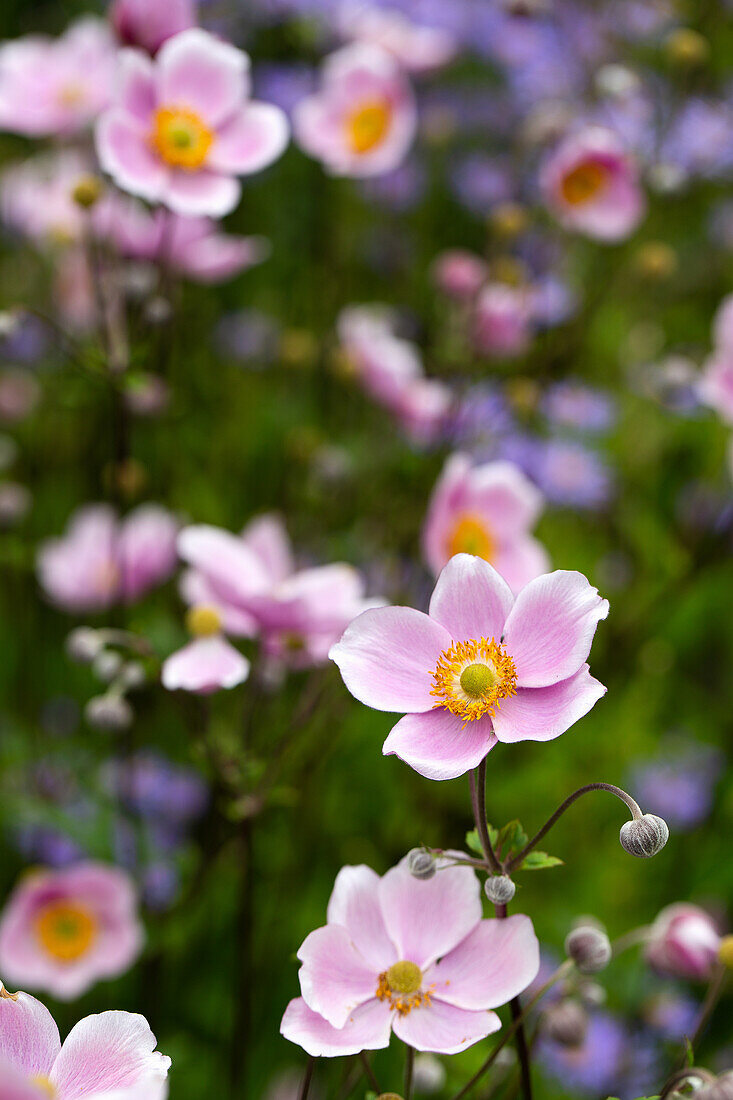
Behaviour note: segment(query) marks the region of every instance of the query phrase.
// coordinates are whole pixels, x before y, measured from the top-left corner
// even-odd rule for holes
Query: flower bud
[[[625,851],[632,855],[642,858],[649,858],[658,853],[665,845],[669,837],[669,830],[665,820],[653,814],[645,814],[641,818],[628,821],[620,828],[620,842]]]
[[[493,904],[498,905],[506,904],[511,901],[514,896],[517,888],[509,876],[502,874],[490,876],[486,881],[484,888],[486,896]]]
[[[407,864],[410,874],[417,879],[422,880],[426,880],[431,878],[435,875],[436,871],[435,859],[431,852],[423,848],[415,848],[408,853],[407,860]]]
[[[432,1094],[441,1091],[446,1081],[446,1069],[442,1062],[433,1054],[425,1052],[416,1054],[414,1062],[413,1082],[415,1091],[424,1094]]]
[[[89,725],[97,729],[115,732],[127,729],[132,723],[134,716],[133,710],[125,698],[117,695],[104,695],[91,698],[85,708],[85,716]]]
[[[95,660],[102,651],[104,643],[98,631],[88,627],[80,627],[71,631],[67,637],[65,643],[66,652],[71,659],[81,664],[88,664]]]
[[[565,950],[567,954],[574,962],[581,973],[590,974],[603,970],[611,960],[612,952],[609,939],[604,930],[591,924],[582,924],[571,930],[565,940]]]
[[[564,1046],[571,1047],[579,1047],[584,1041],[588,1025],[588,1015],[582,1006],[577,1001],[568,999],[551,1006],[544,1014],[542,1024],[542,1030],[543,1034]]]
[[[733,970],[733,935],[730,934],[723,937],[720,943],[718,951],[718,958],[721,964],[728,969]]]
[[[110,683],[118,674],[122,666],[122,658],[118,653],[113,650],[101,650],[94,659],[93,664],[93,672],[99,679],[106,683]]]
[[[703,1088],[694,1095],[701,1100],[733,1100],[733,1070],[723,1074],[711,1082],[703,1086]]]
[[[144,666],[139,661],[133,661],[125,664],[121,671],[121,679],[126,689],[133,689],[139,688],[144,685],[146,678]]]
[[[667,907],[660,912],[651,928],[645,951],[647,961],[659,973],[666,976],[705,981],[709,979],[719,958],[721,938],[711,917],[706,911],[695,905],[686,903],[677,903]]]
[[[73,199],[76,204],[84,209],[90,209],[96,205],[102,194],[102,183],[100,179],[92,174],[82,176],[78,179],[73,189],[72,194]]]

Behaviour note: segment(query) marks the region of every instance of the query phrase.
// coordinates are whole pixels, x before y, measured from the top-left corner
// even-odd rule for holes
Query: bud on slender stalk
[[[436,872],[436,868],[434,856],[427,850],[423,848],[415,848],[408,853],[407,862],[408,869],[413,877],[420,880],[426,880],[432,878]]]
[[[508,875],[495,875],[490,877],[486,880],[484,889],[487,897],[493,904],[498,905],[506,904],[512,900],[516,891],[516,886]]]
[[[88,723],[95,728],[115,732],[127,729],[132,723],[134,716],[133,710],[127,700],[117,695],[104,695],[91,698],[85,707],[85,716]]]
[[[102,651],[104,643],[98,631],[88,627],[80,627],[71,631],[66,639],[65,648],[70,658],[78,663],[87,664],[95,660]]]
[[[620,841],[623,848],[630,854],[640,858],[650,858],[659,852],[665,845],[669,837],[669,829],[664,819],[652,814],[646,814],[639,818],[626,822],[620,829]]]
[[[97,654],[93,662],[93,670],[96,676],[105,683],[110,683],[118,674],[123,664],[121,656],[116,652],[112,650],[103,650]]]
[[[542,1032],[548,1037],[564,1046],[571,1047],[577,1047],[583,1043],[588,1025],[588,1015],[582,1006],[577,1001],[568,999],[550,1007],[544,1015],[542,1025]]]
[[[567,954],[575,963],[579,971],[584,974],[591,974],[603,970],[611,960],[612,951],[609,939],[605,932],[599,927],[589,924],[582,924],[572,930],[565,939],[565,950]]]

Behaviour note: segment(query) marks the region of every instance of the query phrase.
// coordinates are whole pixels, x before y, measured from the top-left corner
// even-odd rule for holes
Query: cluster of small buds
[[[620,831],[620,843],[626,852],[640,858],[649,858],[657,854],[665,845],[669,837],[669,829],[666,823],[662,818],[652,814],[645,814],[640,817],[624,823]]]
[[[583,974],[594,974],[606,968],[612,958],[612,948],[608,937],[604,929],[595,921],[584,919],[577,923],[565,939],[565,950],[567,954],[575,963],[578,970]]]
[[[85,706],[85,717],[90,726],[96,729],[114,732],[122,731],[130,727],[134,719],[134,711],[127,697],[128,693],[142,687],[147,679],[145,666],[137,657],[145,647],[140,645],[140,640],[124,631],[99,629],[83,626],[72,630],[66,640],[66,650],[71,659],[79,663],[91,665],[94,675],[108,687],[103,694],[92,697]]]

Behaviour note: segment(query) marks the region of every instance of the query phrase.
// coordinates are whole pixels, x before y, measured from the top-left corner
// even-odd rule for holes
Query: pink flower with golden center
[[[406,155],[416,132],[416,111],[412,90],[403,72],[389,53],[376,46],[354,44],[334,53],[324,63],[321,90],[298,103],[294,118],[294,128],[297,141],[306,152],[322,161],[328,171],[341,176],[364,177],[385,173],[398,166]]]
[[[687,903],[677,903],[664,908],[658,915],[652,926],[645,950],[646,959],[654,969],[663,975],[700,981],[709,980],[717,960],[721,939],[718,928],[710,915],[698,906]]]
[[[539,516],[543,503],[542,494],[513,463],[500,461],[474,466],[468,456],[457,453],[448,459],[431,497],[422,535],[423,554],[435,577],[453,555],[460,553],[471,554],[491,562],[516,594],[530,580],[548,571],[549,559],[545,549],[530,533]]]
[[[166,40],[154,60],[138,50],[122,50],[120,57],[120,85],[116,103],[100,118],[96,132],[97,152],[102,166],[121,188],[184,215],[222,216],[236,207],[241,189],[236,177],[260,171],[281,155],[288,141],[288,119],[278,107],[249,100],[249,58],[245,53],[195,27]]]
[[[11,993],[0,984],[0,1092],[4,1100],[128,1100],[163,1100],[167,1095],[167,1074],[172,1060],[155,1050],[156,1039],[143,1016],[123,1011],[108,1011],[86,1017],[75,1025],[62,1045],[56,1024],[48,1010],[36,999],[24,992]]]
[[[483,920],[479,882],[471,867],[443,865],[432,879],[419,881],[411,875],[404,860],[381,878],[367,866],[344,867],[339,873],[328,906],[327,925],[309,934],[299,950],[301,996],[290,1003],[284,1015],[280,1033],[315,1056],[335,1057],[388,1046],[391,1032],[417,1050],[446,1054],[458,1053],[502,1026],[493,1009],[514,998],[534,980],[539,970],[539,945],[528,916],[516,915],[503,920]]]
[[[596,239],[610,241],[622,240],[631,234],[644,216],[647,205],[640,184],[636,164],[616,134],[600,127],[592,126],[570,134],[546,160],[540,173],[540,184],[546,203],[562,224]]]
[[[440,573],[427,614],[405,606],[370,609],[353,621],[329,654],[340,670],[346,686],[357,699],[374,709],[406,713],[384,741],[383,754],[395,754],[428,779],[452,779],[475,768],[497,742],[512,743],[527,740],[545,741],[556,738],[590,710],[607,689],[591,676],[586,661],[598,622],[608,614],[608,604],[579,572],[559,571],[532,579],[515,598],[503,577],[484,559],[461,553],[452,558]]]
[[[0,918],[0,971],[6,979],[19,986],[45,990],[62,1000],[74,999],[99,980],[123,974],[139,955],[143,941],[143,931],[138,919],[136,894],[129,876],[120,869],[93,862],[82,862],[62,870],[32,872],[20,881],[11,895]]]

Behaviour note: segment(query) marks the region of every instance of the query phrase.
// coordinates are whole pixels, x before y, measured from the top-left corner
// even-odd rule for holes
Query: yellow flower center
[[[459,553],[467,553],[491,561],[495,554],[496,548],[494,540],[486,524],[479,516],[469,513],[462,513],[457,519],[450,533],[447,543],[448,557],[452,557]]]
[[[52,901],[45,906],[35,920],[35,928],[38,939],[45,950],[56,959],[63,962],[73,962],[84,955],[95,941],[97,930],[97,922],[91,913],[82,905],[64,901]]]
[[[415,962],[407,960],[396,961],[386,972],[380,973],[376,993],[377,999],[388,1001],[390,1008],[405,1016],[414,1008],[430,1004],[433,987],[425,991],[421,990],[422,972]]]
[[[73,82],[64,86],[59,90],[58,97],[58,102],[60,106],[71,109],[81,105],[85,98],[85,89],[79,84]]]
[[[475,720],[494,713],[500,705],[502,700],[516,693],[516,670],[512,659],[501,644],[492,639],[480,639],[457,643],[441,654],[433,676],[434,686],[431,692],[438,700],[435,706],[443,706],[465,721]]]
[[[46,1093],[49,1097],[53,1098],[57,1096],[57,1091],[54,1085],[48,1077],[44,1075],[36,1075],[30,1078],[32,1084],[37,1086]]]
[[[571,205],[582,205],[596,197],[605,187],[609,178],[608,169],[598,161],[590,160],[579,164],[564,177],[561,184],[561,190],[564,200]]]
[[[361,154],[369,152],[383,140],[389,129],[392,117],[392,107],[387,99],[377,99],[362,104],[349,114],[347,120],[347,127],[348,139],[351,150],[355,153]]]
[[[161,107],[155,112],[153,129],[150,139],[151,144],[165,162],[175,167],[191,170],[199,168],[205,161],[211,145],[214,139],[214,135],[195,112],[184,108]]]
[[[221,628],[221,618],[216,609],[207,605],[195,605],[188,610],[186,617],[186,626],[189,632],[196,637],[208,637],[220,632]]]

